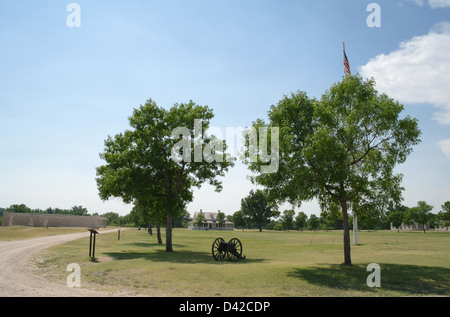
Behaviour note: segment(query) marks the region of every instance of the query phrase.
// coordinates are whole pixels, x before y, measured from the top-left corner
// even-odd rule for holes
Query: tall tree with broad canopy
[[[341,208],[344,231],[344,263],[351,266],[351,257],[348,212],[351,207],[357,215],[358,210],[381,212],[388,204],[400,201],[402,189],[401,185],[402,175],[394,174],[394,169],[397,164],[403,163],[412,151],[412,146],[419,143],[420,132],[417,120],[407,116],[400,118],[403,106],[386,95],[376,92],[374,80],[365,80],[358,75],[347,76],[324,93],[320,100],[309,98],[305,92],[298,92],[285,97],[268,112],[268,125],[260,118],[252,124],[257,132],[259,127],[279,127],[279,170],[275,173],[260,173],[261,161],[246,161],[250,170],[257,174],[252,179],[257,184],[264,186],[270,198],[280,202],[300,203],[315,198],[323,205],[338,204]],[[255,150],[251,142],[245,142],[245,149],[248,154]]]
[[[409,208],[409,216],[416,222],[423,225],[423,232],[426,233],[426,224],[432,220],[432,215],[431,211],[433,210],[433,206],[429,205],[424,201],[418,201],[417,206],[415,207]]]
[[[295,211],[291,209],[289,210],[284,210],[283,213],[280,218],[280,221],[282,228],[288,231],[291,229],[293,229],[294,223],[294,221]]]
[[[167,110],[159,106],[151,99],[134,111],[129,120],[132,129],[106,139],[104,152],[99,155],[107,163],[97,168],[97,183],[100,197],[104,200],[114,197],[120,197],[126,203],[139,203],[143,210],[156,213],[155,218],[160,219],[161,212],[166,222],[166,252],[172,252],[172,219],[185,209],[186,204],[193,200],[193,187],[199,187],[206,182],[215,187],[216,192],[222,191],[221,183],[216,177],[223,176],[234,163],[232,158],[225,154],[226,146],[225,141],[219,140],[214,135],[207,135],[206,131],[214,114],[208,106],[200,106],[191,101],[186,104],[177,104]]]
[[[307,226],[307,223],[308,217],[305,212],[300,211],[295,218],[295,226],[297,230],[301,230]]]
[[[400,226],[402,225],[404,217],[404,212],[400,210],[399,210],[389,213],[388,218],[393,227],[397,228],[397,229],[399,233]]]
[[[279,212],[276,210],[276,206],[272,203],[268,201],[266,196],[262,190],[257,189],[256,191],[251,190],[249,195],[241,200],[241,209],[244,215],[248,218],[250,222],[254,224],[258,227],[261,233],[263,226],[269,223],[271,217],[275,217],[279,216]]]

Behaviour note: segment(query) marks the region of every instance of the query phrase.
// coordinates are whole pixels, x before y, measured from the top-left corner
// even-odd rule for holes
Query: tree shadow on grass
[[[157,262],[185,263],[206,263],[211,262],[211,256],[203,252],[183,251],[166,252],[163,250],[151,250],[153,251],[140,252],[126,251],[120,252],[116,252],[104,253],[111,257],[115,260],[131,260],[138,259]]]
[[[266,259],[249,259],[233,261],[228,261],[227,257],[222,261],[216,261],[210,252],[203,252],[187,250],[184,245],[173,245],[174,249],[174,252],[166,252],[163,245],[140,243],[133,244],[147,249],[146,250],[140,251],[105,252],[104,254],[111,257],[115,260],[124,260],[139,259],[157,262],[186,263],[203,263],[207,264],[228,263],[239,264],[264,262]]]
[[[341,265],[329,265],[318,267],[299,268],[287,274],[288,276],[295,277],[306,281],[309,283],[331,288],[336,289],[360,291],[375,294],[376,292],[386,290],[404,293],[405,296],[421,294],[426,295],[439,295],[450,296],[450,269],[439,267],[429,267],[409,265],[389,264],[383,264],[379,263],[381,275],[381,288],[370,288],[367,284],[366,279],[373,271],[366,271],[367,265],[360,264],[351,266]]]
[[[159,244],[155,242],[133,242],[124,244],[129,246],[134,247],[146,248],[146,250],[150,249],[161,248],[165,248],[165,245],[163,244]],[[185,248],[185,245],[176,244],[172,244],[172,245],[174,249]]]

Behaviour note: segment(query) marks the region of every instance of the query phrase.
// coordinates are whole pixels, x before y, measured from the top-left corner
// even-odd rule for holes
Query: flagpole
[[[357,232],[358,228],[357,216],[355,211],[353,207],[355,206],[352,206],[353,218],[353,239],[354,245],[358,245],[358,236]],[[343,42],[344,65],[344,72],[346,76],[351,74],[349,62],[347,57],[346,54],[345,42]]]

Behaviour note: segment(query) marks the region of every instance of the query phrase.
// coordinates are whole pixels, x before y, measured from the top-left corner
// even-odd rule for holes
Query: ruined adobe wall
[[[97,216],[80,216],[68,215],[46,214],[38,214],[16,213],[4,212],[2,220],[2,226],[19,226],[42,227],[76,227],[99,228],[104,228],[107,226],[107,222],[106,218]]]

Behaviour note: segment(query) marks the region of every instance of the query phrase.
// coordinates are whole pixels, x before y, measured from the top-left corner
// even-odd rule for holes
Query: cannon
[[[245,259],[246,257],[242,255],[243,247],[242,249],[242,244],[239,239],[235,238],[231,239],[228,243],[222,238],[217,238],[212,245],[212,255],[216,261],[222,260],[226,257],[231,261],[241,259]]]

